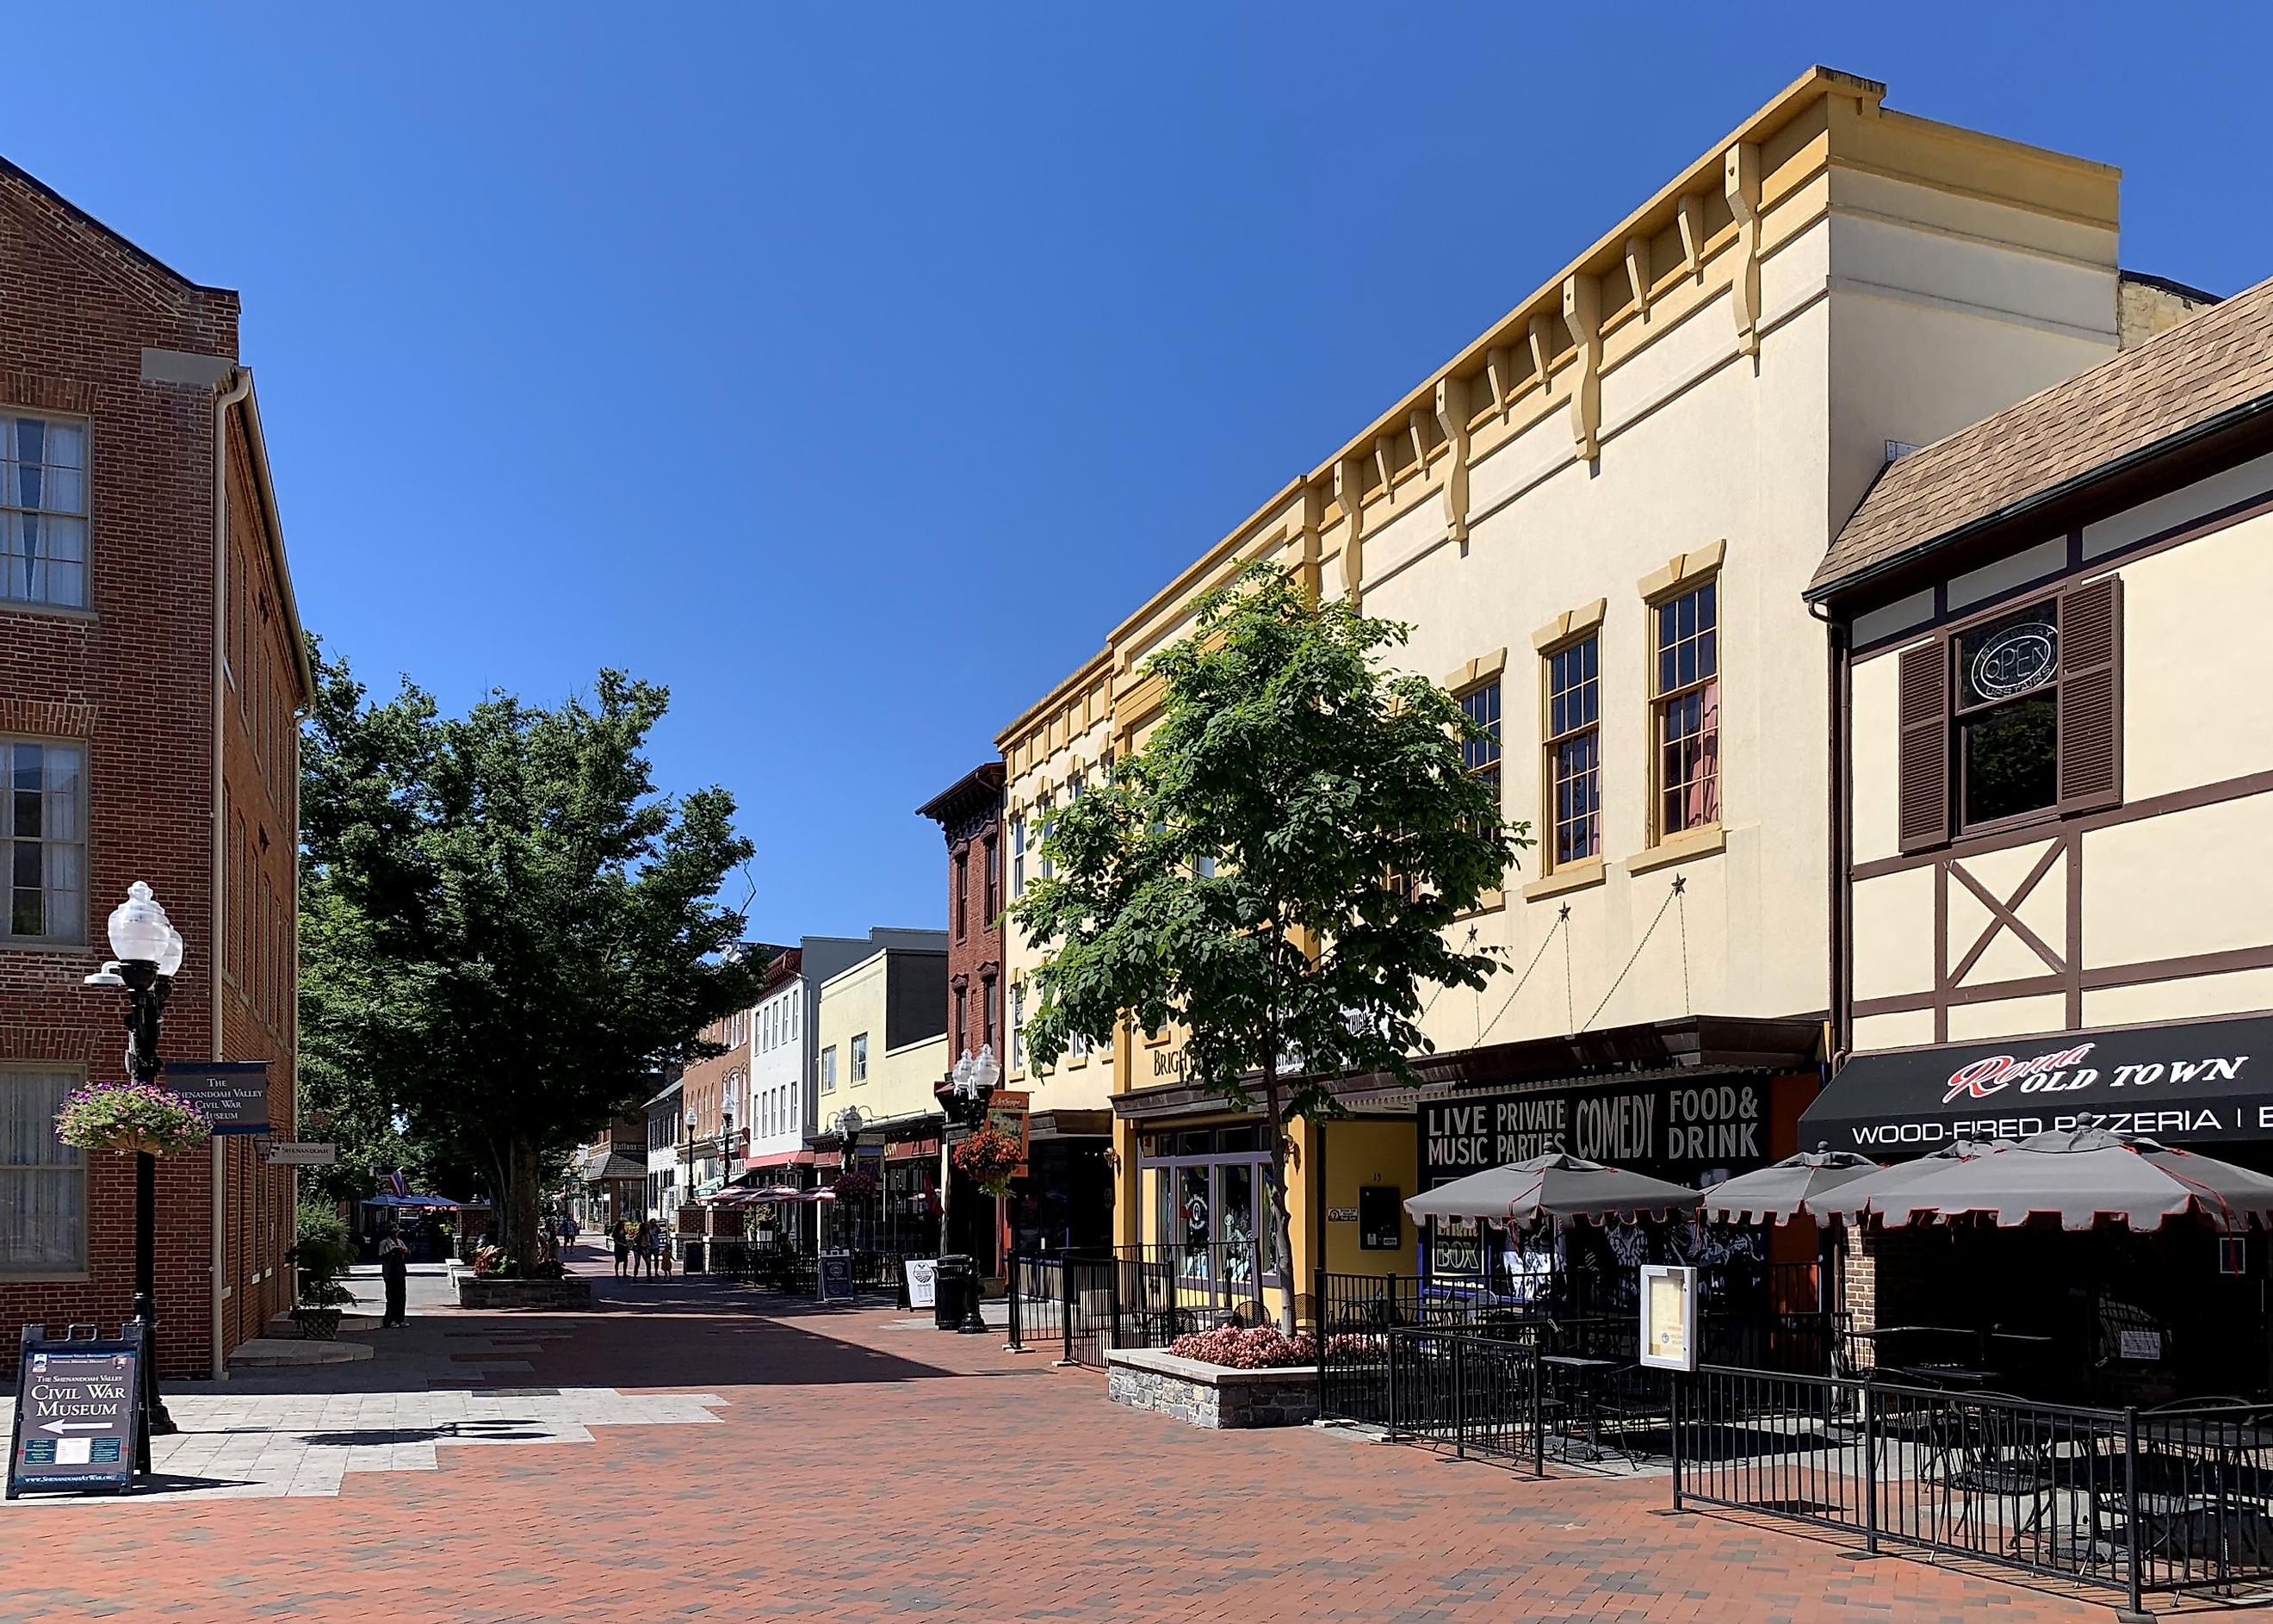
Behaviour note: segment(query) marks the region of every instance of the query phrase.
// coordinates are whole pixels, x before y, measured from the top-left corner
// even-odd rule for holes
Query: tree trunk
[[[526,1269],[544,1256],[540,1237],[540,1198],[537,1147],[533,1140],[517,1134],[510,1142],[507,1154],[510,1185],[505,1198],[506,1210],[509,1213],[508,1249],[510,1255]]]
[[[1280,1116],[1280,1089],[1277,1079],[1277,1061],[1273,1055],[1265,1091],[1268,1136],[1272,1156],[1268,1184],[1272,1216],[1266,1229],[1267,1243],[1264,1252],[1264,1273],[1276,1273],[1281,1281],[1282,1302],[1279,1316],[1281,1332],[1290,1338],[1294,1335],[1294,1279],[1289,1243],[1285,1128]]]

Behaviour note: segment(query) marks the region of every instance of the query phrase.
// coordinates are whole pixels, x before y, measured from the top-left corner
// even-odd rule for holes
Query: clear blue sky
[[[653,751],[663,786],[726,785],[758,849],[751,931],[762,938],[944,921],[944,848],[913,808],[986,756],[996,728],[1093,650],[1116,620],[1813,62],[1887,81],[1891,106],[2121,165],[2126,263],[2228,293],[2273,273],[2265,196],[2268,11],[2241,4],[1547,8],[1543,7],[784,5],[12,8],[2,151],[189,275],[240,289],[304,616],[375,688],[407,671],[459,708],[494,684],[551,701],[611,663],[671,686],[674,707]]]

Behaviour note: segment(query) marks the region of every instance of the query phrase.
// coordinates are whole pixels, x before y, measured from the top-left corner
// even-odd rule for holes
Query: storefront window
[[[1258,1136],[1253,1126],[1218,1130],[1186,1130],[1144,1137],[1139,1146],[1152,1172],[1156,1242],[1175,1263],[1181,1278],[1246,1286],[1256,1281],[1259,1226],[1267,1217],[1267,1155],[1256,1147]]]

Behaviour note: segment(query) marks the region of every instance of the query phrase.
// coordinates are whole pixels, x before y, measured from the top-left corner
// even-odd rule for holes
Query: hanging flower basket
[[[1007,1196],[1023,1155],[1017,1140],[989,1123],[957,1146],[953,1152],[954,1164],[973,1180],[984,1193],[995,1197]]]
[[[875,1175],[863,1169],[854,1168],[839,1174],[832,1187],[839,1199],[866,1199],[874,1197],[879,1187]]]
[[[91,1084],[70,1094],[56,1116],[58,1139],[65,1145],[83,1150],[161,1155],[179,1153],[208,1138],[212,1125],[197,1106],[181,1096],[155,1086],[139,1084]]]

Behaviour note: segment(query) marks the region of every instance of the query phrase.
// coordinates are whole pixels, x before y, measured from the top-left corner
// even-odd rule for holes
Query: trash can
[[[949,1254],[939,1257],[935,1274],[934,1302],[934,1322],[936,1329],[951,1332],[960,1329],[970,1295],[977,1290],[977,1279],[972,1258],[966,1254]]]
[[[704,1245],[701,1240],[689,1238],[683,1242],[682,1271],[689,1274],[703,1272],[704,1254]]]

